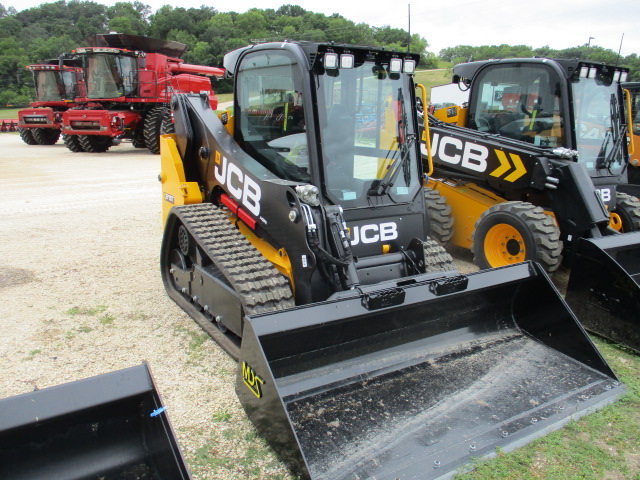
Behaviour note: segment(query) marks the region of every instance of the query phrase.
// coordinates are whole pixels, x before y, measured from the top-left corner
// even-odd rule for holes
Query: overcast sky
[[[359,0],[236,0],[232,2],[208,2],[200,0],[182,0],[178,1],[158,0],[140,0],[154,11],[167,4],[189,8],[204,5],[211,6],[220,12],[229,11],[243,12],[251,8],[278,8],[284,4],[298,5],[307,10],[328,15],[337,13],[357,23],[363,22],[378,27],[386,25],[407,29],[409,5],[411,13],[411,32],[421,34],[430,44],[429,50],[437,54],[441,49],[462,44],[466,45],[523,44],[535,48],[547,45],[556,49],[578,46],[589,43],[618,52],[622,41],[622,57],[634,53],[640,54],[640,0],[423,0],[419,2],[407,2]],[[0,4],[20,10],[48,3],[37,0],[0,0]],[[114,5],[118,0],[95,0],[105,5]]]

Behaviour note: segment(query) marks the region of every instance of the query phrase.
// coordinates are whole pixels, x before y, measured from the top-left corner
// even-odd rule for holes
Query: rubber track
[[[287,279],[268,261],[260,253],[233,225],[224,211],[209,203],[176,207],[172,210],[187,229],[195,241],[218,269],[238,295],[247,315],[281,310],[295,306],[292,290]]]
[[[426,237],[423,242],[424,243],[425,265],[425,273],[438,272],[445,272],[455,270],[456,267],[452,257],[437,241],[429,237]]]

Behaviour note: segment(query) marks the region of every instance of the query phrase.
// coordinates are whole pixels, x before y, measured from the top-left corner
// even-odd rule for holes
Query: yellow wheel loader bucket
[[[597,239],[580,239],[572,266],[566,297],[568,303],[586,329],[590,331],[640,352],[640,232],[631,232]]]
[[[324,302],[265,315],[247,317],[243,334],[236,391],[250,418],[297,474],[314,479],[432,479],[450,475],[473,457],[491,455],[498,446],[505,450],[516,448],[616,399],[625,390],[538,264],[524,263],[462,276],[453,271],[438,278],[432,274],[345,292]]]

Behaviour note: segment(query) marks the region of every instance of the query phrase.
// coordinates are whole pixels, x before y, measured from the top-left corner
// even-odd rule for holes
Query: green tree
[[[151,10],[149,6],[137,1],[132,3],[123,2],[119,2],[107,9],[106,14],[108,21],[108,26],[110,31],[115,31],[119,33],[138,35],[145,36],[149,27],[148,20]]]
[[[150,18],[149,36],[160,39],[166,39],[171,30],[180,30],[189,32],[194,30],[195,26],[193,20],[185,8],[180,7],[176,8],[166,5],[157,10]]]

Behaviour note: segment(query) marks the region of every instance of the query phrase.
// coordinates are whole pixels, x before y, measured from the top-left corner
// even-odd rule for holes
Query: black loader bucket
[[[53,479],[78,480],[159,480],[190,479],[188,471],[146,363],[131,368],[0,400],[0,478],[14,480]]]
[[[580,239],[572,267],[566,295],[566,300],[584,327],[590,331],[640,352],[640,231],[594,239]]]
[[[527,263],[461,276],[454,271],[438,281],[427,275],[370,290],[362,289],[335,300],[246,319],[236,390],[251,420],[297,473],[313,479],[421,479],[447,478],[472,458],[493,454],[497,446],[507,450],[516,448],[614,400],[625,390],[538,264]]]

